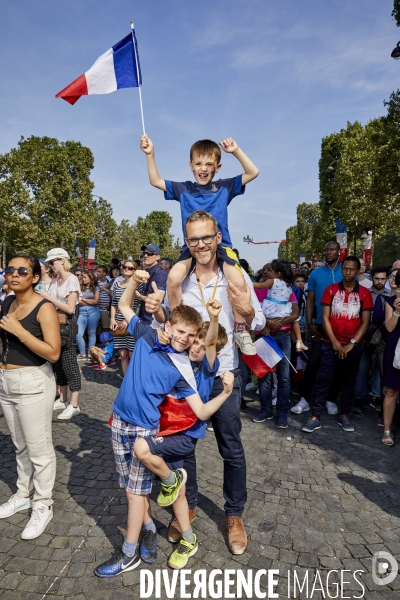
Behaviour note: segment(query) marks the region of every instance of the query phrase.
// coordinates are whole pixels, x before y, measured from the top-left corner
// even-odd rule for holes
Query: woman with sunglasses
[[[80,284],[76,276],[71,273],[71,265],[69,261],[69,255],[64,249],[54,248],[48,252],[46,261],[51,267],[56,276],[49,287],[49,291],[36,291],[43,297],[53,303],[57,311],[60,324],[67,324],[69,332],[67,344],[61,350],[60,358],[53,366],[57,383],[60,387],[60,398],[55,401],[53,410],[64,410],[58,417],[59,420],[68,420],[80,413],[78,404],[81,385],[81,375],[77,360],[75,341],[78,329],[75,317],[75,312],[81,296]],[[67,394],[68,386],[71,392],[70,404],[67,404]]]
[[[52,439],[52,416],[56,385],[53,370],[49,363],[57,361],[60,355],[61,343],[57,313],[51,303],[37,295],[34,290],[41,277],[40,262],[30,254],[19,253],[10,260],[5,270],[5,276],[9,287],[14,293],[6,298],[1,308],[0,319],[0,338],[2,345],[2,353],[0,357],[0,403],[16,449],[17,473],[17,492],[5,503],[0,506],[0,518],[6,518],[18,512],[32,508],[32,514],[21,535],[22,539],[34,539],[42,533],[53,516],[52,497],[56,471],[56,460]]]
[[[113,287],[110,314],[111,321],[110,328],[114,335],[114,348],[118,350],[121,361],[121,367],[124,375],[125,374],[134,349],[135,341],[133,336],[124,333],[128,325],[122,314],[118,308],[119,301],[127,286],[128,281],[132,276],[137,267],[136,263],[131,260],[125,260],[122,264],[123,281],[116,281]],[[137,298],[132,306],[133,311],[137,308],[139,300]],[[137,289],[139,294],[143,292],[144,286],[140,284]]]
[[[89,358],[85,349],[85,341],[83,337],[84,333],[87,327],[88,343],[88,349],[96,345],[96,332],[100,317],[100,311],[98,306],[100,298],[100,289],[98,286],[93,272],[85,269],[82,274],[82,280],[81,287],[82,295],[79,304],[77,324],[78,322],[78,333],[76,339],[79,351],[78,359],[85,359]]]

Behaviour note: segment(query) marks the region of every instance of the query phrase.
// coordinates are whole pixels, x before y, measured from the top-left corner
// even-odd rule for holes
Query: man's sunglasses
[[[218,232],[215,233],[211,235],[208,235],[197,238],[185,238],[185,242],[187,243],[188,247],[197,247],[200,241],[205,245],[211,245],[213,241],[216,236],[217,236]]]
[[[122,269],[125,270],[134,271],[135,269],[135,267],[129,266],[122,266]]]
[[[16,270],[20,277],[27,277],[28,273],[33,271],[25,267],[20,267],[16,268],[12,266],[7,266],[4,270],[4,274],[7,276],[12,276]]]
[[[158,253],[154,252],[144,252],[138,256],[140,257],[138,258],[142,258],[146,256],[149,257],[154,256]]]

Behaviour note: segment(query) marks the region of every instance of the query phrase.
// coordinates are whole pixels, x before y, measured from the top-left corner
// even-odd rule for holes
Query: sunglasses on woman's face
[[[12,276],[16,270],[20,277],[27,277],[28,273],[32,271],[31,270],[25,267],[18,267],[18,268],[11,266],[7,266],[4,271],[5,276]]]
[[[122,268],[125,270],[134,271],[135,269],[134,267],[130,266],[123,266]]]

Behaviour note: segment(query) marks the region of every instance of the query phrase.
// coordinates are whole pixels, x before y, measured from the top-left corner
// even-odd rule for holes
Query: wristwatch
[[[351,340],[350,338],[350,343],[355,345],[355,346],[357,345],[357,341],[353,338]]]

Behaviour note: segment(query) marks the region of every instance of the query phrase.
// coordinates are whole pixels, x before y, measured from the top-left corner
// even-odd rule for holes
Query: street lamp
[[[396,46],[393,50],[391,54],[391,57],[396,60],[399,60],[400,58],[400,41],[399,41]]]

